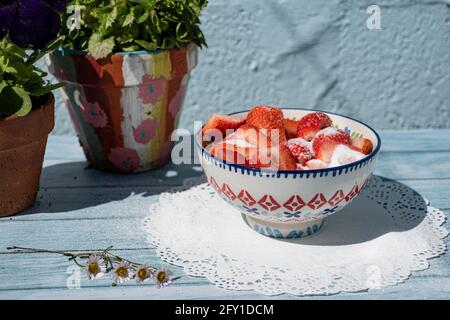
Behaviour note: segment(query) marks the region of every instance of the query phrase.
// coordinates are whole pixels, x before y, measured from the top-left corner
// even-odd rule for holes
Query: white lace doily
[[[161,195],[158,203],[152,206],[150,216],[145,219],[145,229],[159,256],[166,262],[183,267],[188,275],[205,277],[219,287],[231,290],[253,290],[269,295],[287,293],[295,295],[332,294],[345,291],[352,292],[398,284],[406,280],[413,271],[423,270],[429,267],[428,259],[441,255],[446,249],[443,239],[449,232],[442,226],[446,218],[442,211],[432,207],[416,192],[403,184],[375,176],[363,194],[342,211],[326,219],[323,229],[317,234],[297,240],[278,240],[260,235],[245,224],[239,212],[219,198],[207,184],[202,184],[181,192],[167,193]]]

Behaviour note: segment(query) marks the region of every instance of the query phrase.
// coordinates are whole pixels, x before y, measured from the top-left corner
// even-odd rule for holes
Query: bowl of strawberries
[[[213,115],[196,135],[196,144],[201,164],[210,184],[221,198],[240,211],[248,225],[256,231],[269,237],[293,239],[311,235],[320,230],[326,217],[341,210],[359,196],[367,184],[372,173],[381,145],[380,137],[374,130],[364,123],[338,114],[302,109],[284,109],[267,106],[258,106],[250,110],[229,115]]]

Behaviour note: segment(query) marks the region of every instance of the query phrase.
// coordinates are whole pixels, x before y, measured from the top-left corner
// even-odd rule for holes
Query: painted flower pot
[[[47,100],[41,107],[35,108],[26,117],[13,117],[6,119],[0,120],[0,217],[13,215],[22,211],[32,206],[34,202],[39,188],[39,184],[48,134],[51,132],[54,126],[54,99],[53,95],[49,94]]]
[[[181,109],[184,102],[191,70],[197,65],[197,48],[194,44],[183,48],[151,52],[142,51],[111,55],[105,59],[97,60],[84,53],[65,50],[58,50],[46,57],[50,72],[59,80],[67,84],[62,90],[64,100],[68,108],[81,145],[90,164],[97,169],[123,173],[141,172],[157,168],[168,162],[173,145],[171,134],[177,127]]]

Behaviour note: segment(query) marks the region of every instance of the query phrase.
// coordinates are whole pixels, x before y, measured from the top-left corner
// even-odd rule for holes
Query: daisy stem
[[[114,266],[113,262],[120,262],[124,261],[129,263],[135,268],[137,268],[142,265],[142,264],[129,260],[114,254],[110,252],[114,246],[111,246],[106,249],[102,251],[88,252],[82,252],[76,253],[60,250],[52,250],[33,248],[14,246],[10,247],[7,247],[7,250],[14,250],[19,253],[25,253],[23,252],[34,253],[49,253],[62,255],[70,258],[70,260],[73,260],[76,265],[82,268],[86,266],[81,264],[77,259],[88,259],[90,255],[94,254],[102,256],[105,260],[105,264],[110,264],[111,268],[115,267]],[[148,268],[153,272],[157,271],[157,269],[150,266]]]

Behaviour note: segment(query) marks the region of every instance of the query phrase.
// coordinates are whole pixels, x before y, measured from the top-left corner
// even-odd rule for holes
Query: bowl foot
[[[324,219],[320,219],[308,220],[301,222],[271,222],[248,216],[243,214],[243,218],[250,227],[261,234],[269,237],[281,239],[291,239],[300,238],[311,235],[316,233],[320,230],[324,223]]]

